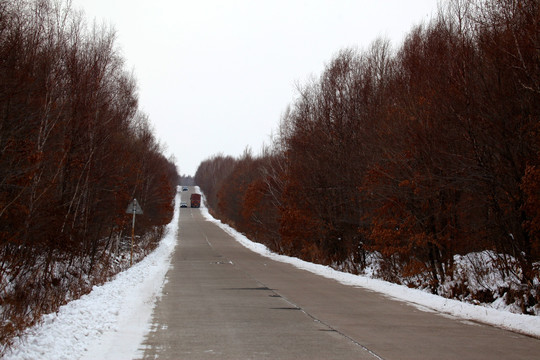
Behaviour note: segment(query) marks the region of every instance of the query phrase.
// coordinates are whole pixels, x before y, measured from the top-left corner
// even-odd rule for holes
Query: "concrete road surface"
[[[489,326],[419,309],[406,303],[389,299],[380,294],[344,285],[283,263],[273,261],[252,252],[239,244],[217,226],[204,220],[199,209],[183,208],[180,213],[179,241],[171,262],[162,297],[154,307],[152,328],[141,346],[144,359],[424,359],[540,359],[540,340]],[[189,192],[183,192],[181,201],[188,201]]]

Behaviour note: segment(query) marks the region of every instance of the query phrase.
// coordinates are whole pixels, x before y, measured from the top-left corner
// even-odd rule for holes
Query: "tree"
[[[0,3],[0,163],[0,287],[3,299],[0,329],[0,338],[4,345],[26,326],[38,320],[43,313],[55,311],[67,298],[81,295],[112,272],[114,265],[110,251],[111,239],[120,237],[127,223],[125,208],[134,195],[140,196],[148,210],[148,217],[139,224],[141,233],[155,243],[165,224],[172,218],[174,190],[178,177],[175,165],[164,157],[149,127],[140,128],[135,79],[123,69],[123,61],[116,50],[114,30],[103,27],[94,27],[89,31],[80,15],[71,10],[68,2],[44,0],[35,1],[16,0]]]

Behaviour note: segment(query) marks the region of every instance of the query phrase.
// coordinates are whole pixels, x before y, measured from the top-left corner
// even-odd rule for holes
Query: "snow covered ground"
[[[291,264],[298,268],[329,278],[334,279],[346,285],[361,287],[384,294],[392,298],[410,303],[424,311],[438,312],[461,319],[477,321],[514,331],[533,336],[540,337],[540,316],[523,315],[466,303],[456,300],[449,299],[422,291],[380,280],[338,271],[330,267],[311,263],[295,258],[273,253],[264,245],[250,241],[243,234],[213,218],[206,209],[201,209],[208,221],[214,222],[244,246],[264,256],[274,260]]]
[[[91,293],[62,307],[58,313],[47,315],[42,324],[29,329],[22,338],[16,340],[16,344],[4,359],[131,359],[138,356],[137,350],[149,329],[153,305],[161,293],[165,277],[176,242],[180,199],[178,194],[176,198],[175,216],[169,225],[167,234],[157,249],[143,260],[119,275],[112,281],[102,286],[96,286]],[[201,211],[208,221],[214,222],[231,235],[240,243],[251,250],[274,260],[289,263],[299,268],[333,279],[350,286],[356,286],[379,292],[393,298],[411,303],[424,311],[440,312],[449,316],[478,321],[530,335],[540,337],[540,316],[521,315],[447,299],[417,290],[379,280],[337,271],[329,267],[306,262],[298,259],[270,252],[264,245],[252,242],[243,235],[211,217],[205,207]]]
[[[137,354],[137,350],[149,328],[153,306],[163,287],[165,276],[170,264],[170,258],[176,244],[176,237],[178,226],[180,196],[178,192],[175,201],[175,213],[172,221],[167,227],[167,231],[158,248],[134,266],[119,274],[111,281],[101,286],[95,286],[90,293],[61,307],[58,313],[46,315],[42,323],[27,330],[24,336],[16,340],[15,345],[5,356],[5,360],[64,359],[97,359],[110,360],[133,359]]]

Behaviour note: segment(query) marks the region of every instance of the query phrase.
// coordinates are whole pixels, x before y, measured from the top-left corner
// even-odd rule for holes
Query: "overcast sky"
[[[318,77],[325,66],[339,50],[348,47],[365,49],[378,37],[389,38],[397,48],[413,25],[428,21],[436,11],[438,0],[168,0],[73,0],[73,8],[84,10],[89,24],[94,20],[113,26],[117,33],[117,43],[123,55],[128,70],[133,70],[139,86],[140,109],[149,115],[156,136],[166,149],[166,156],[174,155],[180,173],[194,175],[199,163],[215,154],[239,156],[248,145],[257,154],[264,143],[270,144],[270,135],[277,129],[282,112],[295,99],[297,83],[303,84],[311,77]]]

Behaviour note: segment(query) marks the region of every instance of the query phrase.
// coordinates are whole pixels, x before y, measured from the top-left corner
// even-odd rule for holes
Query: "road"
[[[187,208],[180,211],[179,241],[172,258],[162,296],[156,304],[152,317],[152,328],[141,346],[142,359],[397,359],[537,359],[540,352],[540,340],[493,327],[419,309],[406,303],[390,299],[380,294],[342,284],[258,255],[243,247],[216,225],[205,220],[198,209]],[[189,201],[189,192],[182,192],[182,201]]]

